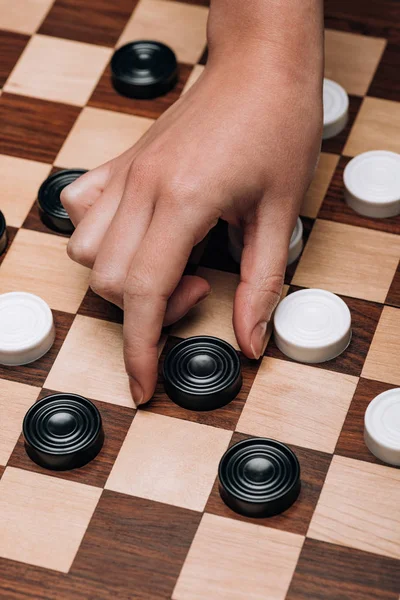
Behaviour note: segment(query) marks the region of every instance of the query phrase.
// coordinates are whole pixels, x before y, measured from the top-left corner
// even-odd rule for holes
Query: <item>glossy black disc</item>
[[[251,517],[268,517],[281,513],[290,507],[296,500],[300,492],[300,464],[294,452],[283,443],[265,438],[250,438],[240,442],[229,448],[220,461],[219,470],[219,487],[221,498],[231,509],[240,514]]]
[[[178,80],[178,66],[175,54],[168,46],[159,42],[151,41],[135,41],[127,44],[118,49],[114,54],[111,62],[112,82],[117,92],[125,96],[138,99],[150,99],[163,95],[172,89]]]
[[[39,188],[38,197],[39,210],[41,218],[44,224],[51,229],[62,233],[69,234],[73,233],[74,227],[69,217],[67,212],[61,203],[60,199],[60,195],[63,189],[87,171],[83,169],[68,169],[54,173],[45,180]]]
[[[23,430],[26,452],[33,461],[43,467],[54,470],[66,470],[81,467],[97,456],[104,442],[104,436],[101,416],[96,406],[90,401],[78,395],[58,393],[44,398],[34,404],[26,413],[23,424]]]
[[[237,353],[231,345],[224,341],[214,337],[200,336],[189,338],[179,343],[170,350],[165,359],[163,369],[165,389],[168,395],[176,404],[190,410],[203,411],[219,408],[227,404],[235,398],[239,392],[242,384],[240,361]]]
[[[0,253],[1,255],[4,251],[7,245],[7,236],[6,223],[5,218],[2,212],[0,210]]]

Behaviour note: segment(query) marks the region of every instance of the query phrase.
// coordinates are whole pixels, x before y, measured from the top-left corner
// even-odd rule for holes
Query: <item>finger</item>
[[[280,210],[263,210],[261,216],[254,218],[252,222],[245,226],[244,237],[244,246],[241,263],[241,279],[235,295],[233,318],[234,328],[239,345],[246,356],[257,359],[264,353],[267,339],[267,325],[274,309],[279,301],[283,285],[291,231],[292,220]]]
[[[134,165],[129,172],[121,201],[117,210],[99,247],[96,259],[93,268],[90,285],[93,290],[107,300],[122,307],[124,285],[132,261],[149,227],[154,211],[154,195],[148,184],[144,183],[148,178],[140,177]]]
[[[98,199],[101,195],[110,178],[111,170],[110,162],[105,164],[82,175],[77,179],[62,190],[60,197],[61,202],[68,214],[75,227],[81,222],[87,211]]]
[[[179,283],[169,300],[166,311],[163,324],[165,326],[171,325],[182,318],[190,309],[208,296],[211,290],[209,283],[205,279],[195,276],[184,276]]]
[[[153,393],[157,376],[157,348],[168,300],[179,283],[188,258],[193,247],[208,231],[212,224],[207,219],[198,215],[188,214],[188,210],[184,209],[179,219],[159,202],[149,229],[133,261],[125,284],[124,307],[124,352],[126,369],[130,379],[131,393],[137,405],[147,401]],[[197,223],[195,231],[193,223]]]
[[[117,210],[123,193],[126,177],[126,172],[122,172],[112,178],[103,192],[93,205],[88,209],[70,239],[67,248],[68,254],[72,260],[86,267],[91,268],[93,267],[104,237]]]

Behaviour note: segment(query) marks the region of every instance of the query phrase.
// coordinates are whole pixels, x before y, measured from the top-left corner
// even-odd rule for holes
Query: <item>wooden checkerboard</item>
[[[0,293],[18,289],[43,296],[53,310],[58,335],[51,351],[36,363],[14,368],[0,367],[0,598],[56,599],[293,600],[399,600],[400,588],[400,470],[384,465],[369,452],[363,442],[363,416],[369,401],[380,392],[400,385],[400,217],[375,220],[359,216],[344,204],[342,175],[349,158],[373,148],[400,152],[400,3],[396,0],[326,0],[326,75],[344,86],[350,94],[350,121],[345,131],[335,138],[324,142],[319,166],[301,211],[307,241],[301,259],[287,270],[284,295],[302,287],[321,287],[341,295],[351,309],[354,338],[345,353],[328,363],[314,366],[298,364],[283,356],[271,338],[262,361],[255,363],[241,356],[244,384],[239,396],[227,407],[208,413],[187,412],[168,400],[160,380],[153,401],[138,412],[132,406],[122,359],[121,312],[88,290],[88,271],[66,258],[67,239],[47,229],[39,220],[35,198],[40,183],[56,168],[92,168],[126,150],[196,79],[204,68],[207,1],[131,0],[0,0],[0,206],[8,222],[9,247],[0,260]],[[235,515],[220,501],[216,479],[218,461],[228,445],[252,435],[274,437],[290,445],[298,455],[302,470],[302,492],[297,502],[283,515],[257,521]],[[26,457],[20,432],[23,415],[32,403],[52,391],[76,392],[92,399],[102,413],[106,438],[103,450],[93,462],[78,470],[58,473],[41,469]],[[213,294],[167,333],[161,344],[162,355],[180,339],[197,334],[214,334],[236,345],[231,323],[232,296],[238,279],[238,267],[228,255],[226,224],[220,223],[194,255],[197,270],[213,284]],[[110,85],[109,61],[116,46],[139,37],[160,40],[175,48],[180,64],[180,82],[170,94],[152,101],[131,100],[118,96]]]

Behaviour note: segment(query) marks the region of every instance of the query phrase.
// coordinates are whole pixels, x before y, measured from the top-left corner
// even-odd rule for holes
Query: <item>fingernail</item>
[[[262,321],[257,324],[253,330],[250,343],[253,354],[255,359],[258,360],[265,350],[267,343],[267,321]]]
[[[143,401],[144,394],[142,388],[138,382],[133,377],[129,376],[130,389],[132,397],[137,408]]]

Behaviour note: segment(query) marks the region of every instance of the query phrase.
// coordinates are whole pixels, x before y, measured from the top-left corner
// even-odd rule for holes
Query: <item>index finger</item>
[[[158,204],[149,228],[133,260],[125,283],[124,302],[124,354],[126,370],[130,379],[131,392],[136,405],[146,402],[153,393],[157,377],[158,344],[168,300],[180,281],[195,240],[195,232],[192,224],[196,219],[187,220],[182,216],[172,215],[170,210]],[[196,229],[200,228],[197,222]]]

